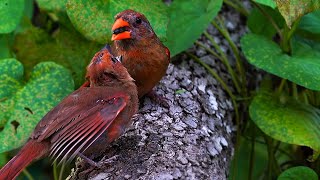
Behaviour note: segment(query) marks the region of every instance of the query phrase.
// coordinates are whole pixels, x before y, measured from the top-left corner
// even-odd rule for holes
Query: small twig
[[[221,26],[218,25],[215,21],[211,21],[211,23],[224,37],[228,42],[231,48],[234,53],[236,62],[236,66],[238,71],[240,74],[240,78],[242,81],[241,83],[243,86],[246,86],[246,82],[245,71],[242,64],[240,55],[239,51],[237,47],[231,39],[230,35],[226,28],[223,25],[223,23],[221,19],[219,18],[217,18],[218,21]],[[243,93],[241,92],[244,90],[246,90],[246,88],[245,87],[242,89],[237,89],[239,93]],[[246,93],[247,92],[243,92],[245,95]]]
[[[221,56],[222,58],[222,62],[226,65],[227,69],[230,74],[232,78],[232,80],[237,91],[237,92],[241,92],[241,89],[239,84],[239,80],[235,74],[235,73],[230,64],[226,55],[222,50],[220,46],[216,43],[209,33],[205,31],[204,34],[207,37],[214,47],[218,52]]]
[[[62,164],[59,175],[59,180],[62,180],[63,179],[63,175],[65,167],[65,163],[62,163]]]
[[[203,44],[197,41],[194,43],[204,48],[210,53],[218,58],[226,67],[228,71],[231,76],[233,82],[236,88],[236,89],[240,89],[240,88],[237,81],[238,81],[238,80],[235,75],[235,73],[231,67],[230,64],[227,59],[226,59],[219,55],[215,52],[207,47]]]
[[[247,17],[249,14],[249,12],[244,8],[242,4],[239,3],[241,2],[235,1],[237,2],[230,1],[232,0],[223,0],[224,3],[233,8],[237,11],[243,15]]]
[[[54,180],[58,180],[57,166],[56,160],[55,162],[54,160],[53,167],[53,176]]]
[[[281,79],[281,82],[278,88],[277,93],[280,94],[282,94],[280,93],[284,90],[283,89],[286,82],[286,79]]]
[[[29,180],[34,180],[34,179],[30,173],[29,173],[27,169],[25,169],[22,171],[27,178]]]
[[[251,138],[252,136],[251,143],[250,159],[249,168],[249,175],[248,179],[251,180],[253,175],[254,164],[255,154],[255,141],[256,137],[255,128],[257,127],[254,127],[253,131],[252,129],[252,133]]]

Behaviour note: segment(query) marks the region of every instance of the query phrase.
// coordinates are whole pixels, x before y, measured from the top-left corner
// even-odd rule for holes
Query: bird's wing
[[[127,94],[120,92],[113,92],[112,88],[104,87],[82,87],[67,97],[44,117],[37,126],[31,138],[41,141],[50,137],[50,140],[52,144],[50,155],[61,161],[72,160],[78,153],[86,150],[113,122],[121,111],[126,107],[129,97]]]

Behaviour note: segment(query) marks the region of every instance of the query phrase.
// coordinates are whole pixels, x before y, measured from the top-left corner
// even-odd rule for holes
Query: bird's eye
[[[139,24],[143,23],[142,22],[141,18],[137,17],[136,19],[136,23]]]

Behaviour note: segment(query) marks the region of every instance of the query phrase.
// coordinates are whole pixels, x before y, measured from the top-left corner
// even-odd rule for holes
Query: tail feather
[[[0,180],[10,180],[16,178],[24,168],[30,164],[33,160],[38,159],[45,155],[48,152],[49,148],[49,143],[43,142],[40,143],[33,140],[29,140],[22,148],[15,157],[12,158],[0,171]]]

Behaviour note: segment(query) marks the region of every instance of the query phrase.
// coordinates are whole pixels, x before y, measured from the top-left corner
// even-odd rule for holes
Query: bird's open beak
[[[112,30],[113,34],[111,39],[112,41],[116,40],[129,39],[131,38],[131,34],[129,30],[129,23],[121,18],[117,19],[113,25]]]

